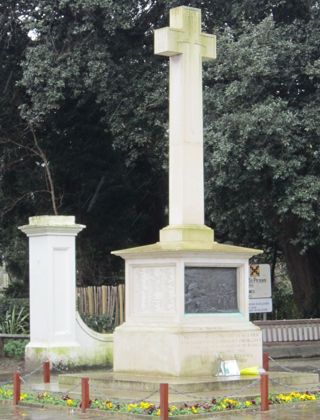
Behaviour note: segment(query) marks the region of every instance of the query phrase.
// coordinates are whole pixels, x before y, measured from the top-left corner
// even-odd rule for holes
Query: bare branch
[[[52,208],[55,215],[58,215],[57,201],[53,179],[49,164],[49,162],[45,153],[41,147],[33,127],[30,124],[24,131],[27,136],[28,129],[31,133],[34,146],[35,147],[31,147],[31,146],[21,141],[14,139],[4,138],[0,138],[0,144],[12,144],[19,148],[23,149],[27,151],[33,155],[41,159],[44,168],[46,185],[50,194]]]
[[[56,200],[55,189],[52,175],[46,155],[43,150],[40,146],[36,135],[34,130],[32,126],[30,124],[30,129],[32,134],[35,147],[44,164],[44,167],[47,178],[49,184],[49,188],[51,199],[52,206],[54,214],[58,216],[58,211],[56,203]]]

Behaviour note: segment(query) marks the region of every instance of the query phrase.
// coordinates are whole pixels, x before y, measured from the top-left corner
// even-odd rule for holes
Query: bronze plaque
[[[185,267],[185,313],[190,314],[232,313],[239,312],[237,300],[237,268],[205,267]]]

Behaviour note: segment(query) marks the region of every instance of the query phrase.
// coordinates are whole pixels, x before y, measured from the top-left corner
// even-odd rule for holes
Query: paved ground
[[[210,418],[236,419],[241,418],[245,419],[264,420],[274,419],[285,420],[297,419],[301,420],[306,419],[320,419],[320,402],[313,403],[309,403],[289,404],[281,406],[272,407],[269,413],[248,412],[226,413],[220,415],[216,414]],[[41,420],[80,419],[108,418],[104,414],[90,413],[84,414],[65,409],[61,410],[50,409],[28,408],[20,407],[15,409],[9,404],[0,404],[0,420],[18,420],[22,419],[31,420]],[[288,372],[292,371],[320,373],[320,358],[300,358],[296,359],[281,359],[270,361],[270,371],[281,371]],[[18,368],[22,371],[22,375],[26,373],[22,362],[18,362],[14,360],[2,358],[0,361],[0,383],[6,378],[10,380],[12,377],[12,372]],[[41,379],[41,372],[38,372],[34,375]],[[53,379],[58,378],[53,375]],[[120,417],[114,417],[116,420]],[[113,417],[108,416],[109,419]]]

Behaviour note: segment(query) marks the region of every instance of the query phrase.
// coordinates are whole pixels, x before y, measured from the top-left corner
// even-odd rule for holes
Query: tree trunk
[[[292,284],[295,301],[298,307],[301,311],[304,317],[320,317],[320,250],[318,249],[309,250],[306,254],[301,255],[300,250],[289,242],[289,240],[281,240],[281,247],[285,257],[287,265],[289,276]]]

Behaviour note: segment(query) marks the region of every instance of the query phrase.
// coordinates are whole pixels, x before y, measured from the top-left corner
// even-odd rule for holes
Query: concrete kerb
[[[263,414],[258,408],[256,409],[249,408],[247,409],[217,412],[213,412],[206,414],[181,415],[175,416],[170,416],[170,419],[177,420],[200,420],[207,419],[215,417],[221,417],[233,415],[248,414]],[[127,413],[105,412],[95,409],[88,409],[87,414],[91,413],[96,415],[101,414],[105,418],[114,418],[118,420],[150,419],[152,416],[148,415],[134,414]],[[28,407],[38,409],[52,408],[55,410],[63,412],[69,412],[72,410],[62,406],[58,406],[50,407],[43,404],[28,403],[22,402],[18,406],[24,407]],[[268,416],[275,416],[277,411],[281,408],[291,405],[289,403],[285,405],[271,405]],[[316,404],[316,402],[311,401],[303,402],[294,404],[297,408],[306,404],[311,406]],[[12,402],[8,400],[4,401],[0,401],[0,404],[12,406]],[[81,413],[81,409],[76,408],[75,410],[74,407],[72,413]]]

